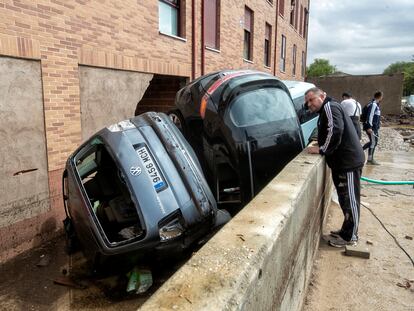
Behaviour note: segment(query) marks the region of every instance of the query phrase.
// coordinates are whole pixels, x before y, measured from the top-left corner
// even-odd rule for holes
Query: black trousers
[[[341,229],[340,235],[345,241],[358,240],[358,230],[360,215],[360,180],[362,168],[353,171],[343,172],[338,172],[332,171],[332,176],[334,184],[338,194],[339,203],[344,215],[344,220]]]
[[[363,150],[368,149],[368,160],[373,160],[374,154],[375,149],[378,143],[379,135],[379,133],[377,129],[376,131],[372,131],[371,134],[365,133],[367,134],[369,138],[369,142],[368,142],[363,146]]]

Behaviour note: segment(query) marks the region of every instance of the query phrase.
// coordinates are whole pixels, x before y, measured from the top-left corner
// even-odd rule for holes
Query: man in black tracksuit
[[[330,98],[319,88],[312,88],[305,93],[305,97],[308,108],[313,112],[319,112],[318,131],[318,146],[314,146],[308,147],[308,153],[318,153],[325,156],[327,164],[331,168],[333,181],[337,191],[340,205],[344,215],[344,220],[341,229],[337,231],[331,231],[331,235],[336,238],[329,240],[330,246],[341,247],[348,245],[356,245],[358,238],[358,230],[360,210],[360,177],[365,158],[360,142],[351,119],[344,111],[341,105]]]

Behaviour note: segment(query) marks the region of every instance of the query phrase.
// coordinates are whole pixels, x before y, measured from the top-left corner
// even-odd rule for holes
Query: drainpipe
[[[304,80],[306,80],[306,70],[307,60],[308,42],[309,25],[310,9],[310,0],[308,0],[307,14],[306,19],[306,34],[305,55],[305,62],[304,66],[305,66]]]
[[[201,12],[201,76],[204,75],[205,71],[205,36],[204,31],[205,33],[204,24],[205,24],[204,21],[204,0],[202,0],[201,3],[202,3]]]
[[[194,80],[196,75],[196,61],[197,57],[196,40],[196,21],[197,23],[196,16],[196,0],[192,0],[192,74],[191,79]]]
[[[278,29],[278,25],[279,7],[279,1],[285,1],[283,0],[277,0],[276,3],[276,9],[275,26],[275,39],[274,56],[274,68],[273,72],[275,77],[276,76],[276,72],[277,50],[277,44],[278,36],[277,38]],[[309,1],[311,0],[307,0]]]

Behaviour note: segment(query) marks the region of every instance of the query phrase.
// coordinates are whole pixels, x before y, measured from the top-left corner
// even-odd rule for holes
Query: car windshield
[[[235,125],[239,127],[243,127],[257,125],[266,123],[294,118],[296,118],[296,114],[290,98],[284,90],[277,88],[263,88],[244,93],[237,97],[233,102],[230,108],[230,118]]]

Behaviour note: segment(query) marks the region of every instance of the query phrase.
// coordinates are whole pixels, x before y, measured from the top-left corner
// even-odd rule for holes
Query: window
[[[294,8],[295,14],[295,19],[294,26],[297,31],[298,29],[298,21],[299,5],[297,4],[296,3]]]
[[[284,16],[285,4],[285,0],[279,0],[279,14],[282,16]]]
[[[303,5],[301,5],[300,8],[301,8],[300,11],[299,29],[299,32],[302,37],[303,33],[303,22],[304,12]]]
[[[253,11],[251,10],[246,6],[245,9],[244,30],[244,49],[243,53],[244,59],[248,60],[252,60],[252,44],[253,38],[252,40],[253,24]]]
[[[307,35],[308,18],[309,13],[307,9],[305,7],[304,13],[304,17],[303,24],[304,22],[303,28],[304,26],[303,31],[303,36],[306,37]]]
[[[220,23],[219,19],[220,13],[220,0],[204,0],[204,10],[205,28],[204,26],[205,32],[205,42],[206,46],[215,49],[219,49],[219,35]]]
[[[281,50],[280,67],[280,71],[285,72],[286,50],[286,37],[283,35],[282,34]]]
[[[162,33],[175,36],[180,36],[180,11],[179,0],[159,0],[159,31]]]
[[[296,57],[297,47],[294,43],[292,50],[292,60],[293,64],[292,69],[292,75],[295,75],[296,73]]]
[[[271,61],[271,39],[272,27],[267,22],[265,25],[265,31],[264,50],[264,62],[265,66],[270,67]]]
[[[271,87],[273,88],[264,88],[246,92],[236,97],[230,107],[230,118],[236,126],[241,127],[253,126],[278,121],[285,121],[289,120],[293,123],[296,118],[296,113],[289,95],[282,89]]]
[[[293,27],[294,23],[295,15],[295,10],[296,6],[295,4],[295,0],[291,0],[290,15],[290,23]]]
[[[302,60],[301,66],[302,64],[301,69],[301,77],[304,77],[305,75],[305,68],[306,64],[305,53],[306,52],[302,51],[302,58],[301,62]]]

